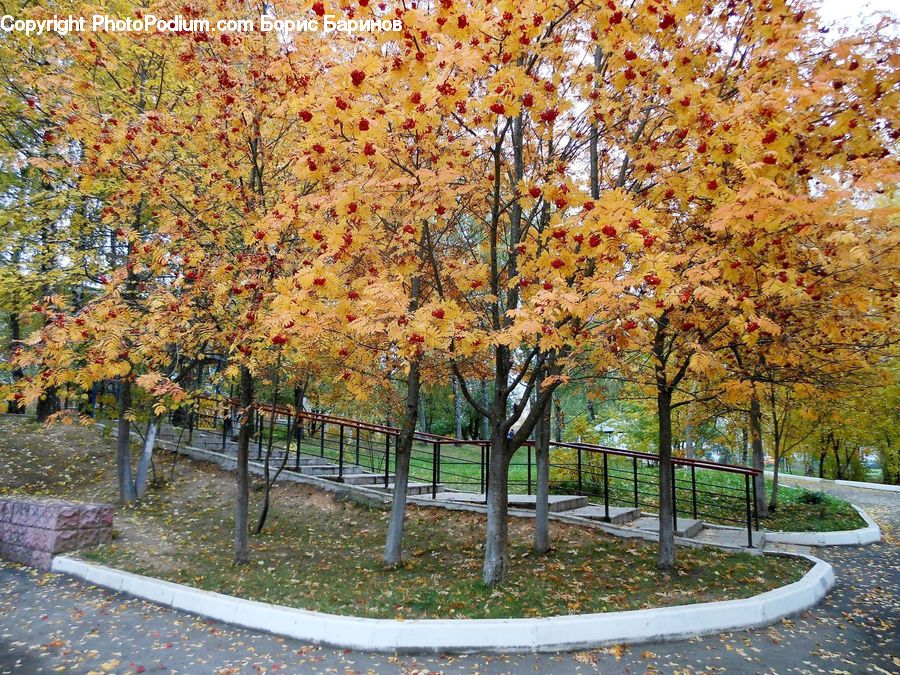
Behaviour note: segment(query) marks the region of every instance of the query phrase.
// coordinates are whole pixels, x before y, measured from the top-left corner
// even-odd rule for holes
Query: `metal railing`
[[[295,412],[287,407],[258,402],[252,412],[256,459],[263,459],[271,430],[276,451],[289,454],[287,467],[297,470],[315,458],[338,466],[332,477],[340,482],[349,476],[362,473],[379,475],[378,485],[387,488],[391,486],[399,428],[316,412]],[[551,442],[550,455],[550,493],[586,496],[603,507],[606,521],[612,519],[612,510],[623,507],[658,512],[659,478],[658,455],[587,443]],[[757,470],[744,466],[716,463],[705,460],[676,457],[672,461],[672,510],[676,528],[680,517],[746,528],[748,545],[753,547],[753,531],[759,528],[755,491]],[[484,493],[488,490],[491,444],[490,440],[462,440],[416,431],[410,459],[410,482],[429,485],[433,498],[444,488],[458,491]],[[533,441],[528,441],[516,452],[510,463],[508,475],[510,494],[533,494],[536,487],[537,467]],[[191,422],[198,428],[217,429],[223,451],[234,441],[228,438],[226,419],[231,419],[238,403],[232,399],[221,399],[216,406],[198,406],[199,410]]]

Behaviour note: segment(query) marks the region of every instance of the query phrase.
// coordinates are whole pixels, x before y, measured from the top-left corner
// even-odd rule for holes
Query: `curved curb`
[[[246,600],[134,574],[64,556],[56,556],[51,571],[72,575],[93,584],[215,620],[296,639],[360,650],[383,652],[536,652],[573,650],[613,644],[677,639],[765,625],[815,605],[834,586],[834,574],[830,564],[812,556],[799,555],[815,564],[798,582],[745,599],[620,612],[524,619],[441,619],[401,621],[340,616]]]
[[[875,543],[881,541],[881,531],[878,525],[865,511],[855,504],[851,504],[866,523],[867,527],[852,530],[821,532],[766,532],[765,537],[767,542],[781,543],[812,546],[836,546],[863,545]]]
[[[825,479],[816,477],[791,474],[785,474],[779,473],[779,479],[781,482],[794,480],[804,482],[808,482],[821,484],[843,486],[862,489],[893,492],[900,492],[900,485],[892,485],[888,484],[846,480],[840,479]],[[774,474],[770,471],[765,471],[766,477],[772,477]]]

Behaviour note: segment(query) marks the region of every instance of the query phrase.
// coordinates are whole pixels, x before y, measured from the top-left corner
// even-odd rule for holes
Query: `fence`
[[[360,474],[377,474],[380,487],[391,488],[399,428],[312,412],[301,412],[295,416],[289,408],[258,403],[251,412],[254,432],[251,451],[261,460],[272,434],[274,448],[289,455],[287,467],[297,469],[316,458],[336,466],[335,480],[352,482]],[[615,507],[629,507],[649,511],[658,511],[659,468],[657,455],[592,444],[550,442],[550,493],[585,495],[604,508],[606,519]],[[754,475],[759,472],[747,467],[686,458],[672,458],[674,518],[685,517],[747,529],[748,545],[753,546],[752,532],[758,528]],[[430,493],[435,498],[440,490],[485,493],[488,487],[491,441],[455,439],[416,431],[410,459],[410,481],[430,485]],[[237,431],[236,401],[205,399],[187,422],[201,429],[218,429],[223,450],[229,442],[227,419],[235,436]],[[533,494],[536,488],[537,468],[533,441],[526,442],[514,455],[509,466],[509,486],[511,494]]]

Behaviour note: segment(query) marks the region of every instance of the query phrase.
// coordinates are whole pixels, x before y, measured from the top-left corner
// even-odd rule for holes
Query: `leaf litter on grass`
[[[407,512],[404,565],[386,569],[380,560],[389,516],[387,510],[336,499],[312,487],[289,483],[275,485],[269,523],[261,535],[251,538],[253,565],[235,566],[231,559],[233,475],[212,464],[181,459],[172,482],[153,488],[141,503],[117,509],[114,542],[82,554],[87,558],[122,569],[250,599],[334,613],[380,618],[501,618],[601,612],[745,597],[797,580],[809,567],[802,561],[697,548],[680,548],[677,574],[661,576],[655,567],[655,546],[560,523],[552,523],[553,552],[539,557],[531,552],[532,520],[510,519],[510,570],[507,582],[492,590],[480,584],[484,515],[413,506]],[[29,479],[12,484],[0,478],[0,490],[84,499],[91,495],[115,496],[114,446],[90,428],[53,427],[53,442],[44,442],[47,436],[43,427],[1,420],[0,456],[7,465],[20,467]],[[161,475],[167,475],[174,456],[163,451],[156,456]],[[67,479],[63,484],[45,466],[65,467]],[[252,513],[259,507],[260,493],[251,493]]]

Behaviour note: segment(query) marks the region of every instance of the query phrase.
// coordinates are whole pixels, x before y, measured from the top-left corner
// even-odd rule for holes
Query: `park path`
[[[765,629],[732,632],[684,641],[554,655],[391,656],[312,646],[296,641],[227,626],[93,587],[73,579],[0,563],[0,673],[87,672],[139,673],[410,673],[677,673],[900,673],[900,646],[897,635],[900,607],[900,494],[837,486],[824,486],[826,490],[865,508],[885,530],[885,541],[870,546],[815,549],[814,553],[834,564],[838,584],[820,606]]]

